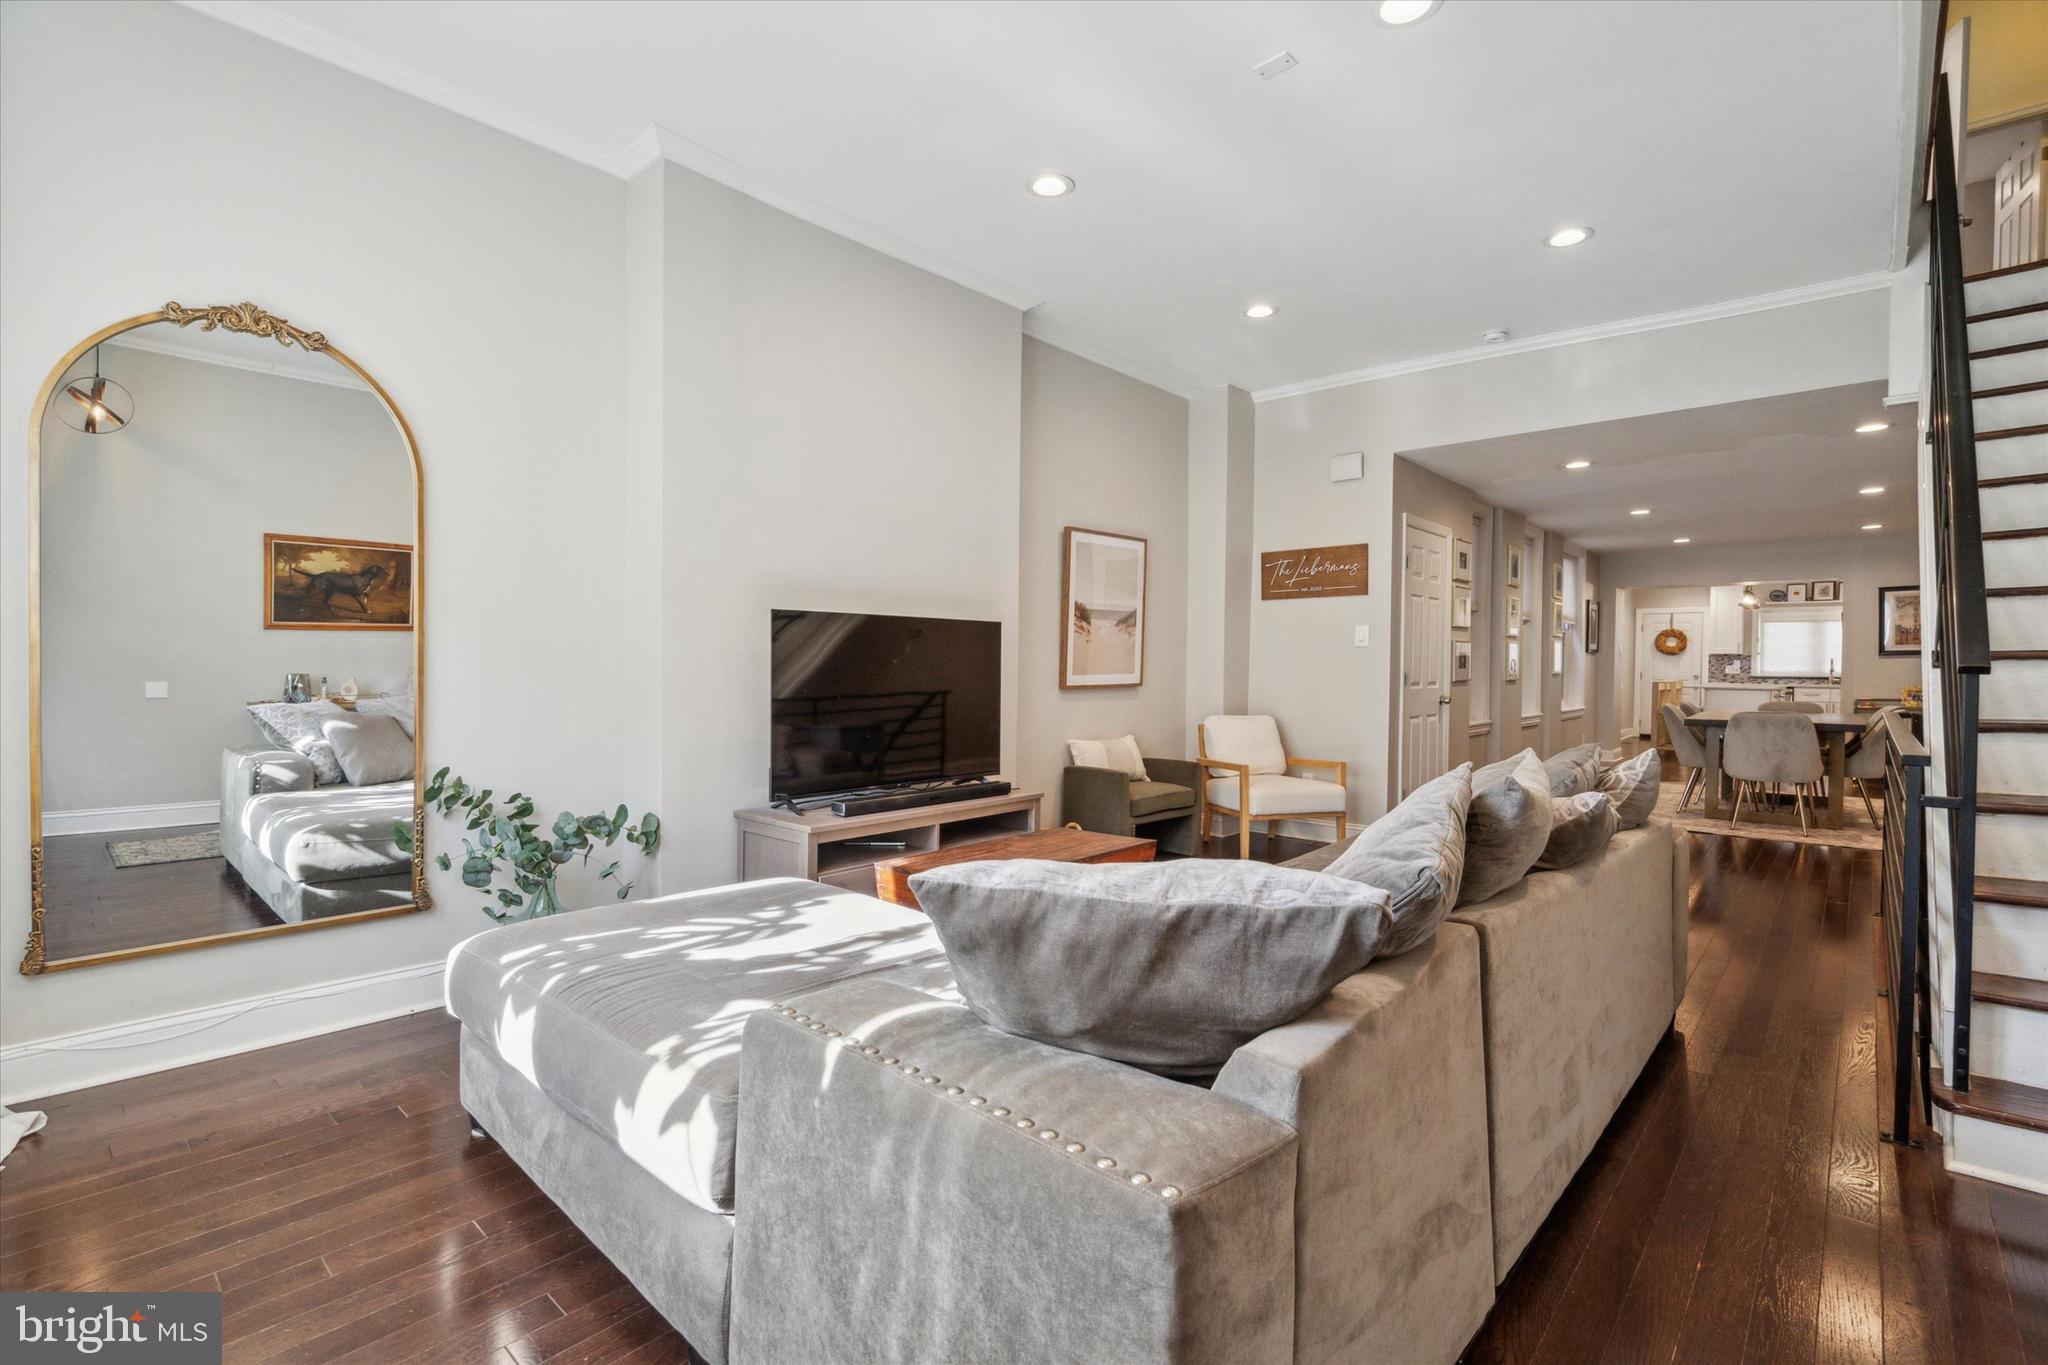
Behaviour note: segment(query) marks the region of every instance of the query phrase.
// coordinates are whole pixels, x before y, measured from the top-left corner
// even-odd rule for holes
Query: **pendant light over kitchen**
[[[1746,584],[1739,600],[1739,605],[1744,608],[1755,608],[1759,607],[1759,601],[1754,591],[1753,585]]]
[[[70,381],[63,390],[63,396],[70,401],[58,404],[58,410],[65,424],[88,435],[104,434],[119,430],[126,426],[133,414],[133,399],[125,387],[103,376],[100,371],[100,348],[95,346],[93,352],[93,373]]]

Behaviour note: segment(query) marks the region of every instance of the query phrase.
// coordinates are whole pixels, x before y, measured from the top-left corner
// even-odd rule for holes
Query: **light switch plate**
[[[1353,642],[1355,647],[1362,648],[1370,647],[1370,628],[1366,625],[1355,625],[1354,630]]]
[[[167,699],[170,694],[168,681],[144,681],[144,693],[145,699]]]

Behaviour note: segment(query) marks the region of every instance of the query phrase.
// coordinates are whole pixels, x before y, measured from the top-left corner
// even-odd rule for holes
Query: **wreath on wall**
[[[1687,648],[1689,642],[1686,633],[1672,625],[1661,632],[1654,638],[1654,646],[1662,655],[1673,656],[1683,654]]]

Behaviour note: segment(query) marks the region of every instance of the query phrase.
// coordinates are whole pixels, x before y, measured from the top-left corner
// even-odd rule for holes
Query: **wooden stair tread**
[[[1963,276],[1965,284],[2006,277],[2048,267],[2048,259],[1985,271]]]
[[[2048,909],[2048,882],[2003,877],[1979,876],[1975,881],[1973,894],[1976,900],[1987,900],[2005,904]]]
[[[1991,1077],[1972,1076],[1970,1091],[1955,1092],[1938,1078],[1934,1081],[1932,1099],[1938,1107],[1953,1113],[2048,1133],[2048,1090]]]
[[[1990,733],[2048,733],[2048,719],[2009,719],[2000,718],[1979,720],[1979,732]]]
[[[2048,1012],[2048,983],[2028,978],[1973,971],[1971,975],[1971,992],[1973,1000],[1983,1001],[2024,1009]]]
[[[1992,588],[1986,590],[1986,597],[2015,597],[2048,596],[2048,585],[2028,585]]]
[[[1972,391],[1972,399],[1982,399],[2020,394],[2048,389],[2048,379],[2014,384]]]
[[[1982,539],[1989,541],[2048,537],[2048,527],[2033,527],[2003,530],[1981,532]]]
[[[1965,321],[1970,324],[2045,311],[2048,311],[2048,301],[2021,305],[1968,316]]]
[[[2048,423],[2030,426],[2002,429],[1975,433],[1974,439],[1978,442],[2015,438],[2039,434],[2048,433]]]
[[[1978,814],[2048,816],[2048,795],[2021,793],[1986,793],[1980,792],[1977,799]]]
[[[2017,343],[1971,352],[1968,358],[1972,360],[1998,357],[2035,350],[2048,349],[2048,339]]]
[[[1986,489],[2033,484],[2048,483],[2048,471],[2033,473],[1978,480],[1980,489]]]

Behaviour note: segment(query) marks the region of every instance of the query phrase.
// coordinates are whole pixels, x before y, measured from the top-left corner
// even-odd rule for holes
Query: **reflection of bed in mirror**
[[[414,783],[410,780],[364,785],[316,786],[313,762],[291,749],[227,749],[222,753],[220,850],[231,866],[280,919],[293,922],[409,904],[412,894],[410,857],[398,847],[394,827],[412,822]]]

